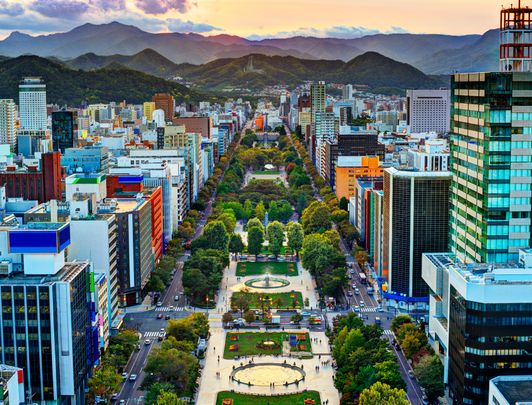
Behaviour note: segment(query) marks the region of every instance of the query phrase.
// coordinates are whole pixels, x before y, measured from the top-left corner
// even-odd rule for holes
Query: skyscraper
[[[165,115],[165,121],[171,121],[174,116],[175,108],[175,102],[174,97],[169,94],[165,93],[156,93],[152,98],[152,102],[154,102],[156,109],[160,109],[164,111]]]
[[[69,111],[52,112],[52,129],[53,151],[59,151],[63,154],[66,149],[74,147],[74,117],[73,112]]]
[[[407,90],[407,123],[410,127],[411,132],[415,133],[428,132],[432,131],[440,133],[444,133],[449,132],[450,116],[450,91],[447,89],[439,90]]]
[[[47,129],[46,89],[46,85],[41,78],[31,77],[25,77],[19,85],[19,102],[20,126],[22,130],[33,131],[43,131]]]
[[[144,102],[143,105],[143,116],[148,120],[146,121],[151,122],[153,119],[153,113],[156,109],[156,105],[155,102],[151,101],[153,102]]]
[[[384,172],[383,231],[382,252],[383,258],[382,276],[388,279],[388,290],[392,293],[405,294],[409,297],[424,297],[428,303],[428,287],[421,277],[422,267],[422,254],[428,252],[438,252],[446,249],[448,242],[449,223],[448,219],[450,172],[424,172],[413,169],[398,170],[394,168],[387,168]]]
[[[15,145],[16,141],[16,105],[12,99],[2,99],[0,102],[0,144],[6,144]]]
[[[504,262],[517,260],[519,249],[529,247],[532,233],[531,224],[532,130],[529,92],[532,88],[532,73],[477,73],[455,74],[452,78],[452,104],[451,165],[452,171],[450,229],[450,250],[460,259],[466,262]]]

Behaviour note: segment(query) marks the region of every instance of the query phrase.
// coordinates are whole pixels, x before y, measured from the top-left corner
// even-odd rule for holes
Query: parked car
[[[128,374],[127,372],[123,372],[122,375],[122,379],[125,380],[128,378]]]
[[[408,374],[410,378],[414,378],[414,374],[413,370],[408,370]]]
[[[118,399],[118,395],[117,393],[113,393],[111,397],[111,401],[116,401]]]

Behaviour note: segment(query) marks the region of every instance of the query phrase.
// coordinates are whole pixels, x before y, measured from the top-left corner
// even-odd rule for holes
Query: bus
[[[367,283],[367,279],[365,274],[363,273],[359,273],[360,282],[361,284],[365,284]]]

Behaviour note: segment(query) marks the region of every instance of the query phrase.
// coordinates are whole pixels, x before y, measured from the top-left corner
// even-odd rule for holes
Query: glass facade
[[[52,133],[53,147],[54,151],[59,151],[64,153],[66,149],[74,147],[74,120],[73,113],[69,111],[52,112]]]
[[[449,340],[449,386],[453,399],[458,403],[479,405],[488,403],[489,380],[500,375],[526,375],[532,373],[532,331],[530,327],[532,323],[532,303],[487,304],[465,300],[463,296],[451,285],[450,294]]]
[[[505,262],[517,260],[518,249],[531,246],[531,219],[532,133],[532,73],[475,73],[475,74],[455,74],[452,79],[452,94],[451,163],[453,174],[451,189],[450,250],[465,262]]]

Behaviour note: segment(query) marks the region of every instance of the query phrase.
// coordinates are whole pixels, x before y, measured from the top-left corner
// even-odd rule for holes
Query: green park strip
[[[216,405],[276,405],[320,405],[321,401],[319,393],[316,391],[310,391],[294,394],[274,396],[266,396],[242,394],[226,391],[218,393]],[[224,402],[224,400],[232,400],[228,401]]]
[[[283,342],[285,341],[290,344],[290,352],[300,352],[311,353],[311,346],[308,333],[268,332],[264,333],[256,332],[243,332],[241,333],[227,333],[226,338],[224,354],[224,359],[233,359],[239,356],[277,355],[283,354]],[[292,335],[292,340],[289,339]]]
[[[262,275],[266,274],[275,275],[281,275],[296,276],[298,275],[297,264],[294,262],[237,262],[236,276],[240,277],[245,276]]]
[[[268,308],[275,309],[301,309],[303,306],[303,298],[301,293],[293,291],[294,292],[274,293],[266,293],[234,292],[231,298],[232,305],[237,308],[240,301],[240,297],[246,297],[250,309],[256,309],[267,310]]]

